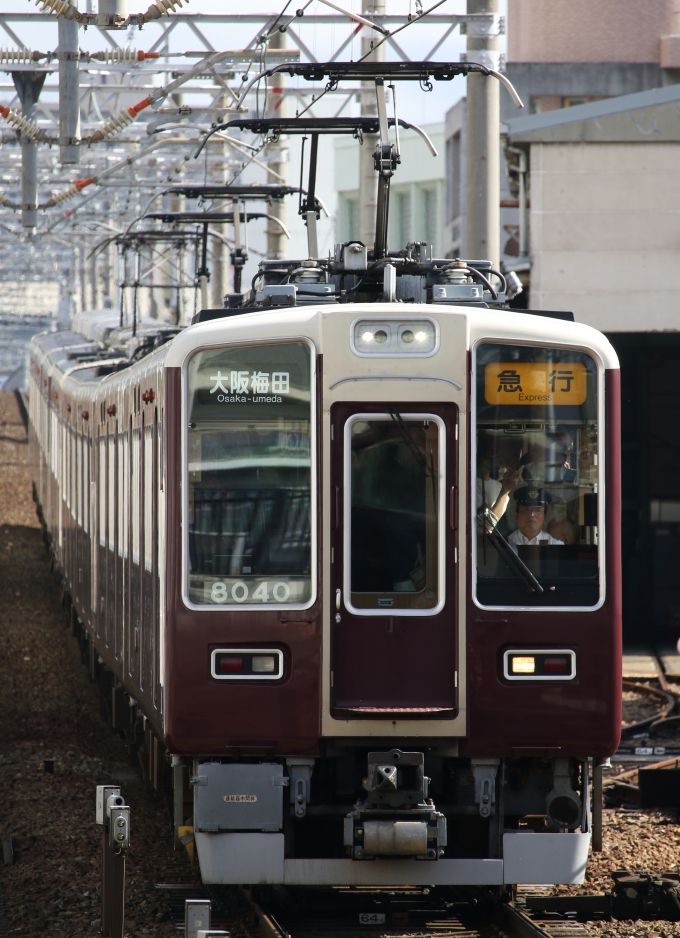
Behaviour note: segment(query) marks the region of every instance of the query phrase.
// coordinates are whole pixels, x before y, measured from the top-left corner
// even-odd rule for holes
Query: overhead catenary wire
[[[117,171],[115,167],[106,167],[99,173],[97,165],[89,167],[89,173],[80,172],[84,178],[74,180],[66,190],[54,194],[50,200],[45,200],[45,203],[40,206],[41,208],[61,206],[70,199],[78,198],[78,203],[75,208],[68,213],[61,219],[57,220],[57,225],[61,220],[65,221],[67,217],[73,218],[74,214],[79,211],[85,204],[85,202],[97,197],[97,195],[94,190],[100,185],[107,185],[116,186],[119,184],[117,180],[118,175],[124,167],[130,165],[129,161],[141,159],[142,155],[138,154],[132,154],[121,161]],[[247,169],[251,163],[255,166],[259,166],[268,170],[269,168],[263,160],[258,159],[258,155],[261,155],[268,145],[270,141],[264,141],[260,147],[254,148],[243,141],[230,140],[229,142],[236,151],[244,152],[239,148],[244,148],[251,152],[243,155],[247,157],[243,162],[243,165],[237,165],[236,168],[232,167],[229,172],[232,181],[237,180]],[[281,4],[282,8],[280,13],[274,15],[270,20],[266,30],[261,32],[259,36],[253,41],[258,44],[265,42],[272,33],[278,28],[285,23],[288,17],[291,4],[291,0],[287,0],[287,2]],[[109,53],[84,53],[83,57],[87,56],[92,58],[96,55],[100,56],[100,60],[109,63],[114,63],[117,61],[122,64],[135,61],[135,51],[128,48],[124,50],[113,50]],[[113,203],[116,207],[115,212],[121,214],[128,211],[139,197],[136,193],[129,191],[125,195],[126,183],[125,179],[121,179],[120,183],[121,187],[121,196],[113,196]],[[362,25],[356,16],[351,15],[351,11],[345,10],[342,5],[349,6],[348,0],[340,0],[340,4],[331,2],[323,4],[337,10],[357,24],[358,22],[360,29]],[[128,126],[141,111],[150,106],[151,102],[147,99],[132,106],[136,113],[130,115],[131,119],[130,122],[125,121],[123,126]],[[158,89],[152,93],[157,100],[163,96],[172,93],[173,88],[173,84],[169,83],[167,87]],[[153,186],[157,184],[152,180],[135,178],[134,184],[131,177],[131,185],[141,188],[146,184]],[[383,28],[378,28],[379,24],[374,24],[366,23],[367,27],[373,28],[378,32],[383,32],[386,39],[387,37],[387,31]],[[198,64],[202,71],[208,70],[210,66],[207,62],[208,56],[205,56],[203,60]],[[90,136],[89,141],[86,139],[82,142],[98,142],[96,137],[101,128],[97,128],[94,133]],[[105,139],[109,139],[117,133],[125,137],[131,137],[134,135],[126,134],[121,134],[119,129],[114,128],[114,132]],[[4,197],[0,204],[5,204],[9,208],[14,208],[8,197]],[[50,8],[49,12],[56,12],[58,16],[59,14],[55,7],[60,4],[48,4]],[[179,167],[186,164],[186,157],[177,162]],[[180,129],[177,127],[169,127],[165,129],[172,132]],[[105,125],[117,116],[115,114],[102,124]],[[311,107],[324,95],[322,93],[309,107]],[[203,128],[195,126],[196,132],[201,133]],[[304,10],[311,5],[311,3],[304,3]],[[156,172],[157,178],[161,179],[163,174]],[[86,188],[92,191],[87,194],[83,193]],[[92,214],[92,209],[89,209],[85,214]],[[152,57],[160,54],[158,53],[151,53]],[[142,173],[141,176],[148,176],[148,173]],[[187,76],[182,76],[183,80],[187,80]],[[182,125],[182,130],[186,129],[186,125]],[[44,133],[43,128],[37,128],[40,130]],[[65,4],[69,7],[73,4]],[[434,8],[441,4],[435,4]],[[172,170],[177,173],[178,169]],[[103,114],[107,115],[105,109]],[[123,109],[129,112],[130,109]],[[43,2],[43,8],[46,6]],[[146,5],[141,3],[140,6]],[[270,65],[274,63],[269,62]]]
[[[66,189],[59,193],[55,194],[48,200],[38,206],[42,210],[60,205],[79,194],[82,190],[91,185],[98,184],[105,178],[141,159],[160,148],[172,144],[179,144],[191,142],[185,138],[179,137],[165,137],[157,139],[147,146],[139,151],[123,158],[119,161],[103,170],[98,175],[76,180]],[[185,129],[192,129],[190,125]]]

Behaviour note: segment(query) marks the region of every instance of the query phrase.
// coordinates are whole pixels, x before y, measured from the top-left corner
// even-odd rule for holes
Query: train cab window
[[[312,448],[311,350],[302,341],[275,344],[201,350],[190,359],[187,372],[189,421],[185,465],[188,480],[186,565],[188,573],[187,599],[193,605],[268,606],[305,606],[313,601],[311,493],[314,489]]]
[[[444,425],[439,418],[431,415],[401,414],[394,409],[388,414],[357,414],[347,422],[345,433],[345,492],[350,494],[345,500],[345,591],[350,595],[350,610],[357,615],[395,614],[428,615],[438,612],[444,602],[441,571],[443,531],[443,479]]]
[[[601,597],[601,478],[598,370],[593,357],[576,350],[484,343],[476,351],[476,427],[472,485],[474,496],[473,548],[476,554],[476,602],[483,607],[598,607]]]

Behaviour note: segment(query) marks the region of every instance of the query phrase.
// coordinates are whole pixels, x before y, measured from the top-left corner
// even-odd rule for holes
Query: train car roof
[[[187,358],[196,348],[223,343],[227,337],[232,341],[251,341],[259,339],[306,336],[315,341],[319,352],[324,352],[320,323],[324,317],[342,315],[355,319],[366,316],[371,318],[389,316],[397,318],[456,316],[466,316],[470,348],[479,340],[496,338],[502,341],[536,342],[541,344],[579,346],[596,352],[606,369],[619,369],[618,359],[613,347],[606,337],[596,329],[583,324],[507,310],[496,310],[438,304],[422,304],[359,303],[323,307],[305,306],[246,313],[196,324],[181,332],[167,348],[166,367],[181,367]]]
[[[116,387],[156,367],[162,358],[166,367],[181,367],[196,349],[231,342],[246,342],[282,338],[305,337],[313,341],[319,353],[324,353],[322,321],[325,317],[344,315],[350,323],[359,317],[436,318],[454,316],[465,318],[469,349],[481,340],[497,339],[502,342],[538,343],[542,345],[579,347],[595,353],[606,369],[619,369],[618,357],[608,339],[594,328],[583,324],[507,310],[484,309],[443,304],[422,304],[358,303],[322,307],[310,306],[291,307],[249,312],[195,324],[170,335],[176,328],[153,319],[138,324],[136,338],[129,327],[119,328],[119,314],[109,310],[93,311],[76,318],[74,324],[78,330],[38,333],[32,340],[33,348],[47,358],[49,371],[58,373],[60,382],[71,384],[74,393],[91,392],[105,380],[109,387]],[[86,335],[101,335],[99,341],[90,340]],[[114,318],[117,329],[110,328]]]

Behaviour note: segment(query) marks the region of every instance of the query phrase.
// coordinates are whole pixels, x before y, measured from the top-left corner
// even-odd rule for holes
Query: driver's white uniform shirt
[[[542,530],[537,536],[531,539],[528,538],[518,529],[509,534],[507,538],[508,543],[512,546],[516,554],[517,552],[517,546],[524,546],[537,545],[550,546],[554,545],[563,546],[563,541],[554,538],[548,533]]]

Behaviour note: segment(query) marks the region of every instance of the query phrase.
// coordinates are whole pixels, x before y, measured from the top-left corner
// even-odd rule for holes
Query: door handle
[[[450,503],[449,507],[450,515],[450,526],[453,531],[457,530],[458,526],[457,494],[457,487],[452,486],[450,490]]]
[[[341,606],[341,590],[337,588],[335,598],[335,603],[336,611],[340,612]]]

